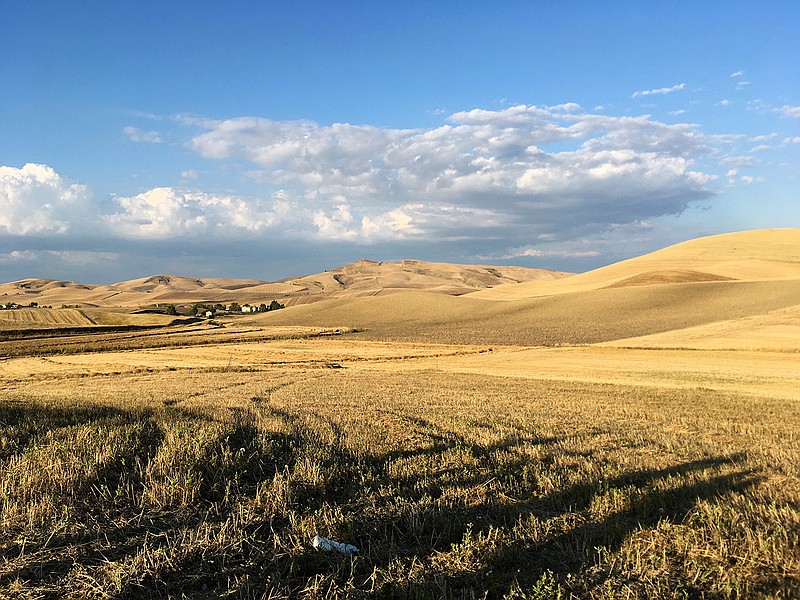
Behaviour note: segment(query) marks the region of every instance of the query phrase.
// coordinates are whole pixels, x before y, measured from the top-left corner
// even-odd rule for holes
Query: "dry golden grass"
[[[232,369],[258,370],[271,367],[346,368],[352,372],[366,370],[413,373],[422,370],[458,373],[487,374],[524,379],[539,379],[632,385],[670,389],[703,389],[721,393],[738,392],[767,399],[800,400],[800,374],[795,353],[751,351],[686,350],[588,346],[555,348],[492,346],[461,346],[441,344],[355,341],[349,336],[330,336],[309,331],[279,330],[238,338],[234,343],[221,337],[209,337],[201,344],[179,345],[176,341],[134,352],[128,350],[24,356],[0,362],[0,371],[6,381],[45,380],[67,377],[201,369]]]
[[[160,314],[132,314],[118,310],[90,308],[81,309],[69,308],[64,309],[36,308],[23,308],[11,310],[0,310],[0,329],[10,333],[22,330],[51,330],[85,328],[94,329],[105,327],[163,327],[186,320],[172,316]]]
[[[23,308],[24,309],[6,310],[0,311],[0,329],[11,330],[38,328],[81,327],[90,327],[97,324],[79,309],[67,309]]]
[[[400,290],[413,290],[458,295],[485,288],[530,281],[547,281],[561,278],[571,274],[547,270],[508,266],[467,265],[411,260],[396,262],[381,262],[362,260],[324,273],[285,280],[293,284],[306,288],[311,295],[298,295],[291,304],[304,303],[322,293],[325,297],[348,298],[382,295]]]
[[[717,321],[708,324],[656,334],[612,341],[609,345],[654,348],[673,347],[703,349],[762,350],[800,353],[800,304],[764,313]]]
[[[450,297],[423,293],[405,293],[382,297],[329,301],[254,316],[247,321],[265,326],[278,325],[347,326],[363,330],[362,338],[404,341],[430,341],[465,344],[546,345],[597,343],[664,332],[726,320],[743,318],[797,305],[800,300],[800,280],[759,282],[717,282],[672,284],[604,289],[510,302],[497,302],[477,299],[473,296]]]
[[[731,281],[735,280],[734,278],[711,274],[689,269],[661,269],[663,270],[647,271],[615,282],[606,287],[613,288],[644,285],[649,285],[671,283],[694,283],[716,281]]]
[[[46,380],[81,375],[116,374],[202,368],[223,370],[231,368],[253,370],[272,366],[301,367],[332,367],[339,366],[358,367],[374,363],[388,369],[406,369],[425,359],[453,358],[457,356],[485,353],[486,347],[464,347],[448,345],[357,342],[343,340],[333,331],[291,328],[276,328],[230,339],[215,335],[198,335],[196,339],[184,338],[182,344],[177,337],[170,338],[170,344],[160,337],[144,350],[131,352],[132,344],[119,351],[95,351],[83,353],[42,354],[31,349],[26,356],[7,358],[0,363],[0,370],[6,381],[34,379]],[[117,346],[122,346],[124,341],[118,339]]]
[[[612,285],[624,280],[662,271],[675,271],[692,270],[702,273],[704,277],[714,276],[745,281],[800,279],[800,229],[780,229],[758,230],[712,236],[688,241],[648,254],[558,281],[526,283],[476,292],[471,295],[477,298],[510,301],[557,294],[588,291]]]
[[[83,307],[136,307],[164,303],[180,304],[209,303],[261,303],[276,299],[287,305],[302,304],[332,297],[351,298],[389,294],[402,290],[414,290],[456,295],[469,293],[477,299],[515,301],[563,293],[585,292],[609,286],[646,285],[665,283],[734,280],[745,281],[800,280],[800,229],[771,229],[728,234],[693,240],[643,256],[575,276],[565,277],[566,273],[507,266],[464,265],[418,261],[385,262],[361,261],[323,273],[271,283],[251,279],[193,278],[170,275],[160,275],[109,285],[84,285],[70,282],[36,279],[0,284],[0,294],[4,299],[26,305],[33,301],[43,305],[79,305]]]
[[[5,385],[0,458],[0,591],[12,597],[124,598],[129,597],[412,597],[417,598],[526,597],[794,597],[800,590],[800,448],[798,403],[770,402],[741,393],[423,371],[402,372],[317,368],[299,364],[277,368],[172,371],[40,381],[29,380]],[[315,533],[355,544],[361,551],[352,557],[320,554],[309,543]]]
[[[86,308],[81,311],[96,324],[100,326],[123,327],[133,326],[136,327],[163,327],[184,321],[184,319],[162,314],[153,314],[149,313],[133,314],[125,312],[103,309]]]
[[[188,323],[167,327],[147,327],[143,330],[132,327],[97,327],[90,329],[61,330],[57,329],[9,331],[0,336],[0,358],[36,356],[70,355],[120,350],[175,347],[188,347],[227,343],[238,343],[257,340],[286,339],[337,335],[351,331],[347,328],[337,328],[294,326],[277,326],[268,328],[230,324],[224,326],[216,322],[194,322],[188,319]],[[175,319],[180,322],[186,319]]]

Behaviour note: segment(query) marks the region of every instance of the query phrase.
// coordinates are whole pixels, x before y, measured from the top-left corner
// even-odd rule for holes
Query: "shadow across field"
[[[87,596],[118,598],[215,597],[221,594],[243,597],[310,595],[440,598],[502,597],[513,589],[541,591],[543,581],[572,586],[579,596],[603,584],[608,572],[598,566],[598,551],[615,553],[634,532],[666,522],[682,523],[699,503],[743,492],[761,480],[761,474],[743,466],[746,457],[737,453],[676,462],[658,469],[617,469],[617,474],[594,453],[572,447],[568,437],[540,436],[524,428],[472,420],[469,431],[484,434],[486,443],[423,417],[393,413],[419,441],[416,446],[374,452],[356,445],[349,423],[313,413],[315,427],[299,415],[261,401],[251,410],[233,410],[224,422],[175,406],[159,411],[125,411],[103,407],[65,409],[14,404],[2,412],[4,439],[1,471],[0,591],[18,589],[36,597]],[[62,478],[41,486],[41,474],[17,475],[39,451],[93,432],[116,435],[120,445],[98,459],[91,469],[74,474],[64,468]],[[355,544],[362,550],[354,556],[319,553],[308,544],[315,533]],[[30,522],[31,507],[47,500],[69,508],[55,521]],[[676,584],[684,594],[714,596],[712,589]],[[759,591],[782,590],[786,581],[766,578]],[[52,460],[91,460],[66,448]],[[264,430],[263,419],[278,420],[282,427]]]
[[[564,438],[532,436],[517,431],[489,444],[470,443],[465,437],[420,418],[405,417],[430,439],[430,446],[413,450],[398,450],[370,458],[342,451],[340,443],[326,448],[337,464],[358,465],[355,471],[389,479],[395,495],[382,506],[364,500],[375,492],[343,473],[329,481],[333,494],[306,498],[305,509],[315,510],[317,503],[335,497],[338,505],[352,508],[337,530],[363,550],[353,564],[341,557],[312,553],[292,558],[292,566],[310,580],[338,573],[340,585],[360,574],[384,595],[415,598],[503,597],[511,588],[534,589],[546,574],[564,582],[594,566],[599,548],[614,553],[634,531],[655,527],[660,521],[682,522],[701,500],[713,501],[725,495],[744,492],[764,478],[751,469],[736,467],[746,458],[742,453],[677,463],[664,468],[626,471],[618,477],[600,481],[589,479],[544,493],[536,485],[520,486],[514,479],[531,462],[522,452],[486,469],[500,451],[514,455],[515,451],[541,445],[545,455],[541,461],[545,471],[555,463],[553,454],[578,456],[592,461],[591,453],[569,451],[562,447]],[[633,499],[623,507],[598,519],[587,513],[594,500],[615,490],[625,490]],[[390,476],[386,466],[397,460],[426,463],[431,457],[439,466],[412,476]],[[426,566],[414,577],[401,582],[375,576],[376,572],[388,573],[400,558]],[[476,461],[473,469],[448,464],[447,454],[455,451]],[[762,591],[781,589],[782,581],[766,582]],[[532,522],[538,526],[525,535],[525,524]],[[600,572],[592,583],[601,586],[604,578]],[[306,439],[302,443],[319,445],[320,441]]]

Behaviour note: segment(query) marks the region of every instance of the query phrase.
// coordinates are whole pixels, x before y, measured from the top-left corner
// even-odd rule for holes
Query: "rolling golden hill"
[[[572,275],[568,273],[538,269],[510,266],[469,265],[407,260],[396,262],[379,262],[367,260],[361,260],[345,266],[316,275],[283,280],[289,283],[307,288],[311,294],[340,297],[374,296],[408,290],[427,291],[452,295],[461,295],[477,290],[524,282],[552,281]]]
[[[384,263],[363,260],[323,273],[271,283],[252,279],[202,279],[160,275],[106,286],[91,286],[59,281],[31,279],[0,285],[0,302],[80,305],[84,308],[140,307],[169,303],[219,302],[260,303],[276,299],[289,307],[285,310],[235,319],[241,324],[358,328],[361,338],[452,343],[521,345],[610,344],[620,346],[800,350],[800,327],[796,321],[800,305],[800,229],[771,229],[720,235],[690,241],[578,275],[524,268],[461,265],[408,261]]]
[[[408,260],[400,262],[378,262],[363,260],[324,273],[274,282],[250,279],[194,278],[163,274],[107,285],[89,285],[45,279],[26,279],[0,285],[0,304],[12,302],[25,305],[35,302],[41,305],[76,305],[102,307],[144,307],[158,304],[231,303],[261,303],[276,300],[286,305],[310,303],[325,299],[383,295],[405,290],[422,290],[443,294],[458,295],[486,288],[514,283],[558,279],[570,274],[533,268],[450,264]]]
[[[454,297],[422,292],[409,292],[371,298],[336,299],[290,308],[249,318],[264,325],[302,325],[328,327],[351,327],[363,330],[362,337],[370,339],[474,344],[547,345],[600,343],[666,332],[721,321],[744,318],[790,307],[800,304],[800,280],[769,282],[723,282],[655,285],[577,292],[510,302],[500,302],[464,296]]]
[[[509,301],[609,287],[621,287],[671,283],[691,283],[715,281],[771,281],[800,279],[800,228],[747,231],[711,236],[688,241],[645,255],[620,262],[558,281],[532,282],[504,288],[478,291],[472,295],[476,298]]]
[[[336,299],[256,317],[260,322],[285,325],[348,326],[364,330],[361,336],[372,339],[434,341],[476,344],[545,345],[603,343],[614,342],[637,345],[636,337],[662,335],[648,342],[640,340],[641,345],[691,346],[701,340],[706,347],[748,346],[790,350],[800,347],[798,336],[774,336],[775,328],[792,321],[800,302],[800,229],[755,231],[699,239],[573,277],[550,281],[509,285],[458,297],[419,293],[405,293],[375,298]],[[750,331],[737,343],[733,343],[742,327]],[[760,344],[758,331],[772,331]],[[715,338],[714,331],[726,331],[726,337]],[[761,330],[752,323],[765,323]]]

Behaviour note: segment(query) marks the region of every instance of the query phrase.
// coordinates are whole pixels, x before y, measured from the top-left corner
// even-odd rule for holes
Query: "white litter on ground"
[[[358,548],[354,545],[346,544],[333,540],[316,535],[313,539],[312,542],[313,547],[319,550],[331,552],[333,551],[345,554],[349,554],[358,552]]]

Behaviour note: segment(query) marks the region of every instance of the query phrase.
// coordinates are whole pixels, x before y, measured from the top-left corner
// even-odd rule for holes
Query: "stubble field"
[[[417,289],[383,295],[375,264],[360,263],[346,272],[348,285],[368,295],[346,294],[269,313],[180,322],[104,309],[7,311],[0,326],[0,598],[798,598],[800,590],[800,232],[787,228],[706,237],[573,277],[504,285],[457,297]],[[117,285],[141,306],[155,286],[176,298],[199,280],[161,276]],[[312,547],[314,535],[357,546],[356,554],[327,553]],[[97,293],[98,288],[55,282],[48,293]],[[447,281],[469,281],[472,272],[451,264]]]
[[[632,349],[591,346],[544,348],[363,340],[345,330],[272,331],[230,324],[226,338],[213,328],[188,334],[188,344],[171,334],[146,343],[128,334],[60,354],[33,345],[2,361],[0,460],[0,595],[24,598],[314,597],[509,598],[796,597],[800,592],[800,398],[795,353]],[[315,534],[358,546],[358,554],[323,554],[310,545]]]

